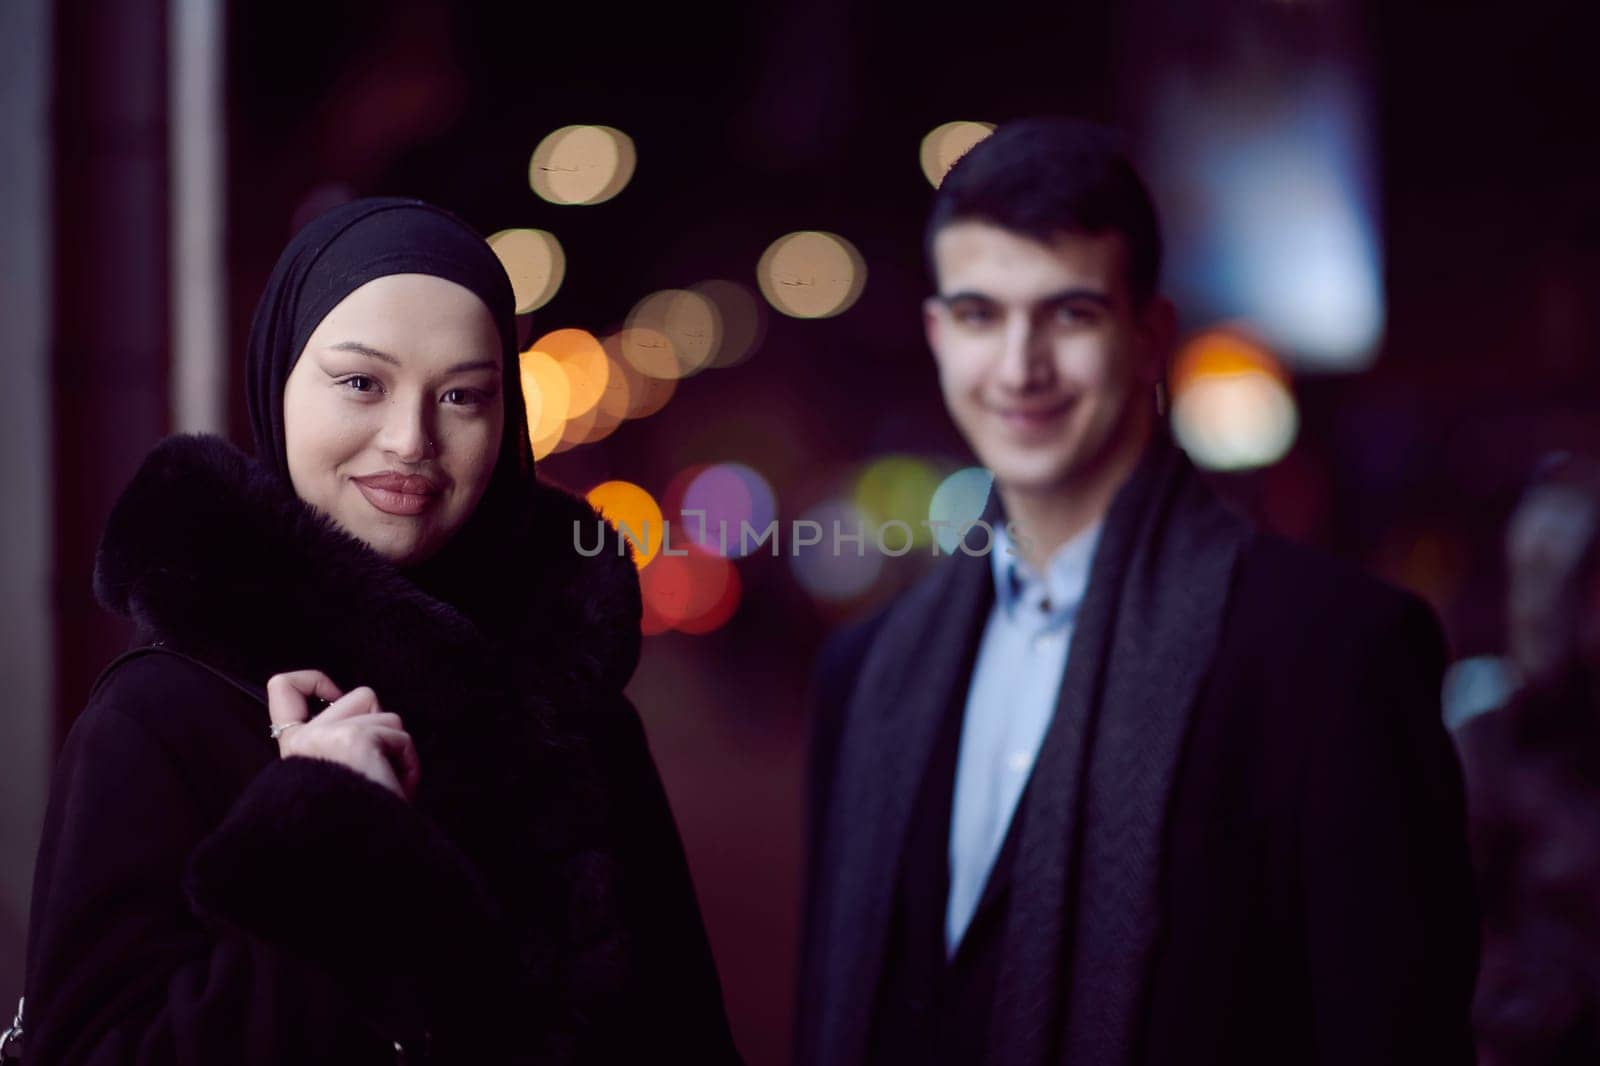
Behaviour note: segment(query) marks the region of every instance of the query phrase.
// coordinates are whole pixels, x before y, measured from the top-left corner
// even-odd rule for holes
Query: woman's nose
[[[384,423],[381,447],[401,462],[416,463],[426,458],[434,451],[433,434],[424,415],[419,411],[401,403],[394,403]]]

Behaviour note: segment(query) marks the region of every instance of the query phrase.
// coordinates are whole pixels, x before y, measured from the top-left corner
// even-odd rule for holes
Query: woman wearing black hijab
[[[35,880],[26,981],[29,1063],[636,1062],[665,1049],[692,1062],[737,1062],[683,853],[636,714],[622,693],[640,652],[638,577],[615,543],[590,559],[574,550],[573,523],[597,524],[587,503],[535,480],[518,373],[511,286],[487,244],[454,216],[416,201],[365,200],[336,209],[299,233],[278,262],[253,323],[246,369],[255,458],[214,437],[175,436],[152,451],[113,510],[96,560],[95,587],[102,604],[136,623],[135,647],[105,670],[69,736],[55,775]]]

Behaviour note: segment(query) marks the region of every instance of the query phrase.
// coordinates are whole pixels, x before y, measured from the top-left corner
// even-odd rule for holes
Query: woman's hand
[[[409,801],[415,796],[420,770],[417,752],[398,715],[383,711],[372,688],[361,686],[344,695],[325,673],[315,670],[300,670],[273,675],[266,684],[270,721],[276,726],[293,726],[282,731],[278,740],[281,755],[321,758],[344,765]],[[329,702],[329,706],[313,719],[309,715],[308,698],[313,696]]]

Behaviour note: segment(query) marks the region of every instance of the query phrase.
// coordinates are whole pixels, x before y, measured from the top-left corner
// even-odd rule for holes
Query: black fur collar
[[[514,662],[522,687],[536,686],[552,697],[589,697],[595,688],[619,690],[632,674],[639,655],[639,591],[636,571],[607,524],[605,550],[586,558],[574,549],[573,524],[582,523],[584,543],[591,543],[598,515],[585,501],[541,483],[515,521],[514,550],[485,561],[482,572],[455,572],[445,583],[493,604],[474,621],[465,611],[435,596],[287,491],[253,460],[219,437],[180,435],[163,440],[148,456],[112,511],[96,560],[95,592],[105,607],[134,621],[139,630],[259,686],[275,671],[313,667],[327,671],[342,688],[365,683],[403,705],[406,694],[431,690],[442,660],[475,669],[486,655]]]
[[[605,550],[588,559],[574,549],[573,522],[582,522],[587,545],[599,517],[584,501],[542,484],[509,526],[514,550],[489,552],[427,575],[427,587],[463,593],[446,603],[300,501],[233,445],[217,437],[175,435],[153,449],[114,508],[96,558],[95,589],[104,606],[133,620],[146,640],[160,640],[254,686],[283,669],[321,668],[343,689],[370,684],[385,707],[401,714],[423,766],[417,803],[473,861],[513,931],[526,1003],[544,1003],[558,1022],[542,1027],[552,1048],[574,1038],[624,973],[628,948],[615,901],[616,859],[607,821],[608,784],[582,737],[585,709],[617,701],[638,660],[640,603],[636,570],[606,524]]]

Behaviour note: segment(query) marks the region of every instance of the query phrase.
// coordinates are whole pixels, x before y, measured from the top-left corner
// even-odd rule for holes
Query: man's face
[[[1123,450],[1139,445],[1150,412],[1146,410],[1170,333],[1170,305],[1156,297],[1137,307],[1127,283],[1126,243],[1120,234],[1062,234],[1046,244],[981,221],[960,221],[940,229],[933,245],[939,292],[924,303],[924,324],[949,412],[977,456],[1003,487],[1022,492],[1060,492],[1090,485]]]

